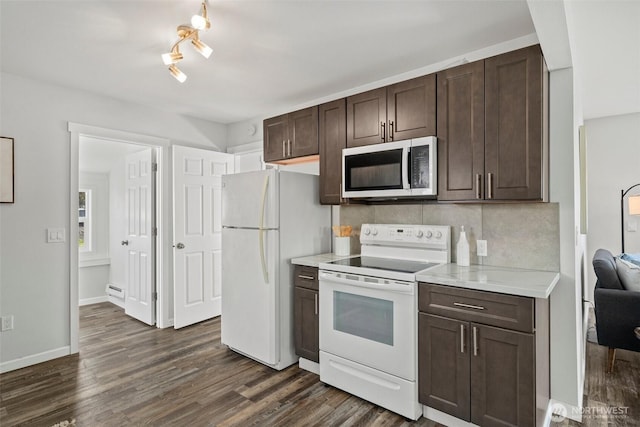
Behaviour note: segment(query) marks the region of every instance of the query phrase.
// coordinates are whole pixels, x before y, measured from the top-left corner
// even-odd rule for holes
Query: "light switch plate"
[[[61,243],[65,242],[65,228],[48,228],[47,231],[47,242],[50,243]]]

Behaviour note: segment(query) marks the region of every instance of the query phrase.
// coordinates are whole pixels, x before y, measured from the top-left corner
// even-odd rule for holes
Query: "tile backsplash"
[[[359,237],[361,225],[367,223],[452,225],[452,263],[456,260],[456,243],[458,239],[461,225],[465,226],[471,249],[471,263],[478,264],[527,268],[550,271],[560,271],[559,220],[559,207],[557,203],[511,203],[509,204],[413,204],[391,205],[346,205],[340,207],[340,224],[354,226],[351,248],[352,253],[360,253]],[[476,244],[477,239],[487,240],[488,256],[483,258],[477,257]]]

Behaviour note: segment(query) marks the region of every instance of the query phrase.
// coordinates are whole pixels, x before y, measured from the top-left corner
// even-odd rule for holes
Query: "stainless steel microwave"
[[[342,198],[388,198],[432,196],[437,194],[437,137],[424,137],[415,139],[342,149]]]

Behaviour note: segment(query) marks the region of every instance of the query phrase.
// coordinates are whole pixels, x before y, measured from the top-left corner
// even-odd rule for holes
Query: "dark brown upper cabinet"
[[[483,193],[481,184],[484,173],[484,140],[485,136],[484,121],[484,61],[478,61],[442,71],[437,74],[438,166],[438,200],[459,200],[482,199]]]
[[[319,163],[320,169],[320,204],[339,204],[342,202],[341,193],[342,171],[342,151],[346,146],[346,101],[345,98],[319,105],[318,111],[319,123],[318,127],[319,131],[319,137],[320,159]]]
[[[437,94],[439,179],[438,200],[547,200],[547,160],[548,134],[547,128],[548,84],[548,74],[540,48],[536,45],[443,71],[437,74]]]
[[[265,162],[273,162],[284,161],[300,157],[315,155],[319,154],[318,139],[318,107],[314,106],[283,115],[267,119],[263,121],[264,136],[264,158]]]
[[[267,162],[285,159],[286,142],[289,138],[288,133],[288,114],[278,116],[264,120],[263,124],[264,150],[264,161]]]
[[[485,60],[485,170],[487,177],[485,198],[490,199],[541,200],[546,197],[545,185],[543,182],[547,142],[548,72],[539,46],[536,45],[494,57]]]
[[[352,96],[347,98],[347,147],[353,147],[434,135],[436,131],[436,82],[435,75],[431,74]]]

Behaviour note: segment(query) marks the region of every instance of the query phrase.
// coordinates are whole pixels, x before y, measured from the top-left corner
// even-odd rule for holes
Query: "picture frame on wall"
[[[14,203],[14,138],[0,137],[0,203]]]

